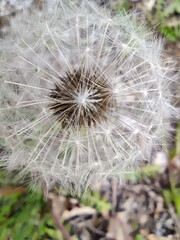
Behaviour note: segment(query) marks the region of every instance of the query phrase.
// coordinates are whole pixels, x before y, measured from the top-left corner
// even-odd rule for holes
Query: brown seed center
[[[106,114],[110,105],[110,86],[107,80],[101,72],[100,74],[94,73],[92,74],[88,71],[84,71],[81,69],[72,73],[66,73],[66,76],[59,79],[59,82],[56,82],[54,89],[51,90],[50,97],[52,102],[49,108],[53,110],[53,115],[57,116],[57,120],[61,122],[63,126],[90,126],[95,125],[101,121],[106,119]]]

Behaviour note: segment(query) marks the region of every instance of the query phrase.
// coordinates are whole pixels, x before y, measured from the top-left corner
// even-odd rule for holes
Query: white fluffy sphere
[[[135,13],[123,13],[113,16],[106,10],[99,7],[91,1],[83,1],[79,3],[69,4],[56,1],[53,10],[45,5],[41,14],[37,12],[29,15],[25,10],[23,19],[14,20],[11,25],[11,32],[2,40],[1,63],[1,120],[3,137],[10,150],[3,163],[9,170],[21,170],[21,175],[32,174],[34,180],[41,179],[48,189],[57,184],[68,190],[80,191],[88,187],[95,188],[99,182],[115,178],[119,181],[124,181],[126,173],[131,174],[144,162],[150,162],[152,153],[166,147],[166,142],[170,129],[170,120],[174,113],[172,102],[171,85],[175,79],[168,63],[162,56],[163,40],[157,38],[143,26],[138,26]]]

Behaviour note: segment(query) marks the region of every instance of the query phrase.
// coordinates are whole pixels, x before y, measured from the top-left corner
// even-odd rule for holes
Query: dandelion
[[[23,20],[16,19],[12,21],[9,35],[2,40],[1,63],[1,81],[3,90],[1,94],[1,119],[4,139],[9,149],[9,154],[4,159],[3,165],[9,170],[20,170],[20,176],[24,176],[30,173],[34,182],[41,181],[46,185],[48,190],[55,185],[61,186],[68,191],[84,191],[87,187],[96,188],[100,182],[108,181],[113,178],[120,182],[124,181],[126,173],[131,174],[142,164],[151,160],[152,153],[162,149],[166,150],[166,141],[171,129],[170,120],[174,114],[174,108],[172,102],[171,84],[175,79],[168,63],[162,56],[163,43],[162,39],[158,39],[143,26],[136,25],[136,13],[122,13],[112,16],[108,10],[102,9],[91,1],[84,1],[77,3],[63,3],[63,1],[55,1],[54,7],[48,9],[45,3],[42,14],[36,13],[29,15],[25,10]]]

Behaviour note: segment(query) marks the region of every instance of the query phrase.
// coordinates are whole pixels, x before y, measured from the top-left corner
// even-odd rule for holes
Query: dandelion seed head
[[[94,188],[101,182],[107,182],[113,178],[120,182],[124,182],[126,173],[132,173],[145,162],[150,162],[152,153],[167,148],[167,142],[171,129],[170,123],[175,114],[171,85],[176,81],[176,77],[171,70],[171,65],[162,55],[163,41],[154,37],[154,35],[143,26],[137,26],[135,13],[122,13],[112,16],[106,9],[102,9],[92,1],[80,1],[70,4],[65,1],[54,1],[49,9],[45,3],[42,13],[29,14],[25,11],[23,20],[13,19],[9,33],[2,41],[0,70],[1,70],[2,87],[0,99],[1,105],[1,123],[3,127],[2,135],[9,149],[9,154],[4,157],[3,165],[8,169],[13,170],[21,169],[20,176],[25,176],[30,173],[34,182],[43,181],[48,189],[56,185],[62,186],[67,191],[81,192],[83,189]]]

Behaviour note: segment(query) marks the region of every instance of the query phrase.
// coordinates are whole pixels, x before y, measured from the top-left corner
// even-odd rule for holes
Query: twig
[[[48,195],[48,199],[50,204],[51,212],[51,214],[53,218],[55,223],[62,234],[64,240],[71,240],[71,236],[69,234],[66,230],[64,226],[61,222],[60,219],[63,213],[66,208],[67,203],[67,199],[63,197],[59,197],[52,193],[49,193]]]
[[[116,180],[114,178],[112,181],[112,214],[115,214],[116,210],[117,202],[117,186],[118,188]]]
[[[54,208],[53,209],[53,205],[52,203],[51,213],[55,223],[56,224],[58,228],[61,232],[63,236],[64,240],[71,240],[71,236],[69,234],[66,230],[63,224],[60,222],[59,217],[56,212]]]

